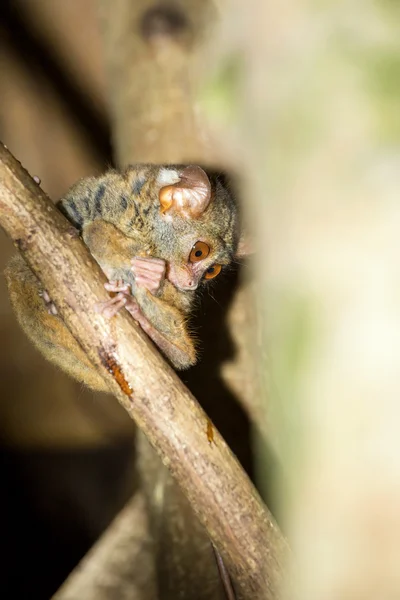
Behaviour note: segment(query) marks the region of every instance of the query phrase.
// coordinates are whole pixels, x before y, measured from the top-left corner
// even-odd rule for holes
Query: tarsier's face
[[[217,261],[220,253],[215,251],[214,243],[203,240],[205,238],[196,240],[190,247],[187,243],[187,256],[182,255],[182,260],[173,260],[168,263],[167,274],[167,278],[178,288],[184,290],[195,290],[200,284],[211,280],[218,276],[221,272],[223,264]]]
[[[163,242],[162,246],[167,255],[162,257],[167,261],[167,277],[179,290],[190,291],[197,289],[200,284],[208,282],[218,276],[224,267],[232,261],[233,255],[234,236],[233,232],[236,228],[236,210],[222,201],[219,194],[212,192],[210,183],[206,174],[200,167],[187,167],[179,176],[178,182],[160,189],[161,213],[160,217]]]

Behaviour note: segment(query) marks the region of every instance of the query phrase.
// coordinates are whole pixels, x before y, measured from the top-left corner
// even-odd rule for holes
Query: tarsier
[[[241,236],[238,212],[233,196],[217,175],[208,175],[198,166],[170,165],[166,166],[138,165],[129,167],[122,173],[111,171],[101,176],[84,179],[75,184],[57,206],[81,234],[84,241],[109,280],[105,287],[115,295],[108,301],[99,304],[95,308],[111,319],[123,307],[129,312],[177,370],[187,368],[196,362],[195,344],[189,331],[188,320],[198,289],[215,277],[237,257],[246,254],[245,244]],[[78,380],[97,390],[108,391],[106,385],[57,314],[57,310],[39,281],[20,256],[15,256],[5,271],[12,305],[22,327],[43,355]]]

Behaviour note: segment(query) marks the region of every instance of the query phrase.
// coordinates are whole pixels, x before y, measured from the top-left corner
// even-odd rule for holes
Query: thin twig
[[[224,589],[226,596],[227,600],[238,600],[234,590],[230,576],[227,570],[224,562],[221,556],[215,546],[213,545],[213,549],[218,569]]]

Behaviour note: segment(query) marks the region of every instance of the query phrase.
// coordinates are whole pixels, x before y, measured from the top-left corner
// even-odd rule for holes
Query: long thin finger
[[[149,277],[160,280],[164,277],[165,273],[165,271],[148,270],[146,269],[138,268],[134,265],[131,269],[135,277],[142,275],[142,276]]]
[[[143,257],[136,256],[131,259],[131,262],[145,262],[154,264],[158,264],[165,265],[165,261],[162,259],[155,258]]]
[[[131,262],[132,266],[131,271],[136,269],[141,271],[150,272],[163,273],[165,270],[165,262],[163,261],[155,263],[156,262],[144,262],[137,260],[133,259]]]
[[[127,301],[127,297],[123,297],[116,299],[118,300],[112,303],[110,302],[103,305],[98,311],[102,314],[107,318],[111,318],[117,314],[125,305]]]
[[[103,315],[107,318],[109,319],[115,316],[124,306],[126,302],[126,299],[122,300],[124,301],[120,301],[120,303],[108,308],[103,311]]]
[[[165,269],[164,268],[160,269],[159,267],[155,268],[147,269],[149,268],[143,268],[142,266],[132,265],[131,270],[135,276],[141,275],[156,278],[162,278],[165,273]]]
[[[121,293],[120,293],[113,298],[112,298],[104,302],[100,302],[95,304],[94,309],[97,312],[102,313],[104,309],[106,309],[110,307],[112,307],[116,304],[120,303],[123,299],[126,301],[126,296]]]
[[[126,283],[113,282],[111,281],[109,282],[104,284],[104,286],[107,291],[114,292],[129,292],[130,290],[130,285]]]
[[[160,285],[160,281],[140,275],[138,275],[135,279],[136,283],[138,286],[142,286],[153,289],[158,289]]]

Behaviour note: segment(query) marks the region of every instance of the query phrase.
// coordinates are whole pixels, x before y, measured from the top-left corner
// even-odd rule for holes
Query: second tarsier
[[[240,235],[238,211],[232,194],[217,175],[208,175],[201,167],[176,165],[170,166],[139,165],[129,167],[122,173],[111,171],[101,176],[84,179],[75,184],[57,206],[81,234],[84,241],[109,280],[105,287],[114,296],[95,308],[111,319],[120,309],[126,309],[176,368],[183,369],[196,363],[195,345],[188,326],[188,319],[198,289],[215,277],[238,256],[245,254],[244,244]],[[75,378],[94,389],[107,391],[107,387],[63,322],[40,282],[19,255],[12,259],[5,272],[12,305],[23,329],[44,356]]]

